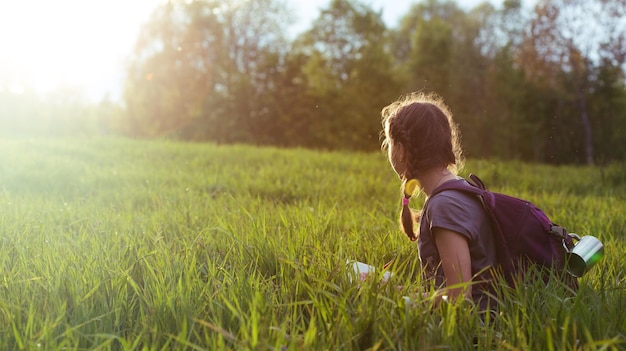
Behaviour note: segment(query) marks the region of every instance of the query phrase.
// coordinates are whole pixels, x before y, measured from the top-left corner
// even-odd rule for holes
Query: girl
[[[427,206],[420,214],[415,214],[409,207],[409,200],[417,186],[429,197],[433,190],[444,183],[460,179],[456,174],[463,162],[457,127],[448,108],[438,96],[432,94],[412,93],[382,109],[384,135],[383,148],[387,148],[390,164],[402,181],[403,192],[401,220],[403,230],[412,241],[418,240],[419,256],[426,279],[434,282],[440,289],[439,297],[468,298],[480,304],[482,308],[487,308],[488,282],[493,279],[488,269],[496,264],[494,237],[487,214],[478,198],[456,191],[444,191],[428,199]],[[414,232],[415,220],[419,220],[419,233]]]

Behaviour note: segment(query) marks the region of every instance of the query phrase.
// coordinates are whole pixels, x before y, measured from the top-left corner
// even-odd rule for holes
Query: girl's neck
[[[438,168],[431,170],[424,173],[422,175],[418,180],[419,180],[424,192],[428,196],[430,196],[434,189],[449,180],[458,179],[458,177],[446,168]]]

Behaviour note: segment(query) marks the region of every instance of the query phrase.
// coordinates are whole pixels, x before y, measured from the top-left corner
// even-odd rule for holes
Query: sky
[[[137,34],[142,24],[146,22],[152,10],[161,0],[30,0],[2,1],[0,3],[0,90],[20,95],[28,87],[44,93],[63,86],[77,87],[84,92],[87,99],[98,102],[107,94],[114,100],[119,98],[124,75],[124,60],[132,50]],[[330,0],[287,0],[295,10],[298,22],[292,30],[297,32],[307,29],[312,20],[316,18],[320,8],[326,7]],[[420,0],[361,0],[376,10],[383,9],[383,18],[389,26],[395,26],[401,15],[407,12],[411,5]],[[484,0],[456,0],[460,7],[471,8]],[[496,5],[502,0],[489,0]]]

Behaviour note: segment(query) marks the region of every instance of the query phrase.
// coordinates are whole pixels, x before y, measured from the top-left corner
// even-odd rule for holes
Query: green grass
[[[0,350],[216,350],[220,349],[255,350],[475,350],[626,350],[626,268],[625,256],[626,170],[623,164],[603,168],[538,166],[514,162],[468,160],[466,170],[479,174],[491,189],[525,197],[539,205],[556,222],[581,235],[596,235],[606,245],[606,257],[582,279],[578,296],[565,296],[557,284],[513,290],[504,299],[501,312],[488,327],[480,323],[475,310],[465,304],[435,306],[429,297],[406,307],[401,296],[421,289],[416,247],[398,231],[399,183],[382,154],[327,153],[300,150],[104,139],[88,140],[0,139]],[[350,282],[345,265],[346,259],[355,259],[379,266],[395,258],[395,275],[387,285],[367,282],[360,287]],[[413,201],[418,207],[423,197]]]

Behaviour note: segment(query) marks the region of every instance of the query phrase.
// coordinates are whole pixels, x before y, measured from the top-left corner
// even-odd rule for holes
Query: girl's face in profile
[[[394,144],[393,142],[389,142],[388,147],[388,156],[390,163],[392,167],[396,173],[401,179],[405,178],[406,169],[405,160],[404,162],[405,152],[403,147],[400,143]]]

